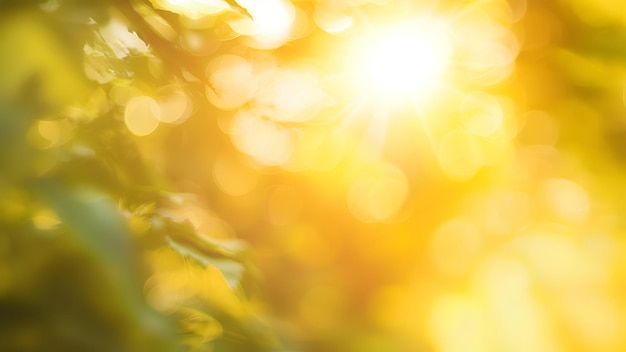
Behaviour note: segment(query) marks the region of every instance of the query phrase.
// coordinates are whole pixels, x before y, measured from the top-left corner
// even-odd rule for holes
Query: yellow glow
[[[327,134],[326,135],[321,128],[317,130],[311,129],[302,134],[298,139],[292,162],[288,166],[288,170],[294,171],[310,169],[318,171],[328,171],[336,167],[344,156],[348,145],[345,136],[339,133]]]
[[[161,114],[161,111],[158,103],[152,98],[148,96],[139,96],[131,99],[127,104],[124,111],[124,120],[127,127],[135,136],[145,136],[150,134],[158,127]]]
[[[305,326],[313,331],[326,332],[338,329],[338,318],[342,312],[346,302],[346,298],[343,292],[335,287],[329,285],[324,287],[320,285],[308,291],[301,300],[299,310],[300,318]]]
[[[32,218],[33,225],[40,230],[48,230],[52,229],[57,226],[62,222],[56,214],[48,209],[44,209],[36,213]]]
[[[284,185],[280,185],[273,190],[271,195],[268,200],[267,207],[267,219],[269,223],[280,226],[281,225],[295,224],[301,215],[301,211],[303,206],[302,202],[301,195],[296,188]]]
[[[271,116],[273,120],[285,122],[294,121],[307,121],[317,116],[320,110],[326,103],[327,98],[324,91],[319,86],[318,77],[315,72],[302,69],[289,68],[277,70],[266,87],[260,90],[256,97],[257,103],[271,108],[274,112]]]
[[[469,93],[465,96],[459,107],[459,118],[467,131],[475,135],[484,137],[492,135],[501,127],[504,117],[504,113],[497,98],[487,93],[479,91]]]
[[[462,275],[472,268],[474,261],[478,258],[483,245],[482,233],[473,223],[462,219],[453,219],[441,225],[434,234],[431,246],[431,252],[434,263],[439,270],[444,274],[449,275]]]
[[[209,63],[206,70],[206,75],[209,81],[206,92],[207,99],[218,108],[228,110],[239,108],[249,100],[251,96],[251,86],[250,82],[253,77],[253,66],[248,60],[236,55],[223,55],[216,58]]]
[[[329,33],[338,33],[346,30],[353,26],[355,18],[344,10],[338,10],[335,2],[328,2],[326,3],[321,3],[314,11],[313,18],[318,27]]]
[[[210,15],[214,15],[228,9],[229,8],[228,4],[221,0],[151,0],[156,7],[181,14],[192,19],[198,19]]]
[[[459,294],[448,294],[437,299],[431,308],[430,325],[434,341],[437,346],[439,351],[448,352],[477,352],[488,351],[488,340],[486,337],[487,327],[485,314],[481,306],[476,303],[472,299]]]
[[[369,223],[374,223],[392,220],[394,216],[400,213],[401,209],[409,195],[409,185],[406,177],[402,170],[392,165],[379,165],[378,170],[373,169],[367,174],[359,177],[352,184],[348,192],[347,199],[348,207],[351,213],[362,222]]]
[[[533,289],[534,280],[532,274],[524,264],[519,261],[508,256],[500,256],[496,255],[487,260],[476,276],[475,286],[485,302],[484,308],[494,320],[498,322],[497,325],[492,325],[492,331],[502,338],[497,342],[498,350],[509,351],[557,351],[562,350],[560,342],[554,339],[555,332],[546,313],[542,308],[541,302]]]
[[[454,129],[445,134],[441,141],[437,152],[440,164],[444,172],[449,178],[457,180],[467,180],[473,177],[479,170],[482,165],[482,154],[477,143],[477,138],[473,135],[461,129]]]
[[[230,22],[230,26],[238,33],[254,38],[257,41],[251,45],[263,48],[277,47],[289,38],[296,16],[296,10],[294,5],[290,2],[286,0],[239,0],[238,3],[250,13],[252,18],[240,18]]]
[[[589,197],[585,189],[576,183],[565,179],[553,179],[546,182],[544,186],[544,197],[547,204],[554,213],[564,219],[575,221],[583,220],[588,214],[590,207],[590,202]]]
[[[73,135],[73,127],[71,123],[66,119],[60,119],[51,121],[45,120],[39,121],[37,125],[39,135],[45,139],[45,143],[41,146],[46,148],[60,145],[68,141]]]
[[[273,166],[278,166],[283,164],[288,161],[293,152],[293,146],[294,140],[290,130],[266,118],[261,111],[255,110],[242,111],[236,115],[231,124],[230,129],[231,136],[236,147],[253,158],[258,162],[264,165]]]
[[[236,159],[232,159],[224,156],[217,157],[213,167],[213,175],[217,185],[220,189],[227,194],[234,196],[241,196],[247,194],[252,191],[257,184],[259,176],[251,169]]]
[[[373,45],[367,49],[365,56],[365,74],[378,92],[387,98],[412,96],[426,92],[436,87],[441,76],[448,66],[450,61],[452,52],[445,28],[441,23],[430,21],[420,21],[394,27],[375,38]]]
[[[179,124],[183,122],[191,115],[193,107],[192,101],[182,88],[174,86],[167,86],[159,90],[158,102],[157,100],[161,112],[158,116],[161,122]]]

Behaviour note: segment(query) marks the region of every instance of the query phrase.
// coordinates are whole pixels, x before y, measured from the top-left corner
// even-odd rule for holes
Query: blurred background
[[[5,0],[0,2],[0,351],[358,351],[525,352],[582,351],[609,352],[626,351],[626,186],[626,2],[611,0]]]

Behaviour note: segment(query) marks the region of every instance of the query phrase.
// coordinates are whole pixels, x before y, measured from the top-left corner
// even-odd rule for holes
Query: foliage
[[[100,26],[111,21],[112,6],[104,2],[21,3],[3,5],[1,36],[2,102],[2,212],[2,350],[40,350],[181,351],[179,334],[193,350],[210,350],[213,342],[224,350],[265,350],[275,344],[243,302],[245,281],[255,273],[245,245],[233,239],[207,240],[186,220],[177,218],[175,210],[191,196],[171,192],[167,182],[142,154],[132,136],[117,116],[119,110],[104,93],[109,88],[101,79],[97,85],[89,81],[83,72],[84,65],[102,65],[103,75],[112,74],[116,80],[151,78],[140,75],[147,58],[146,53],[134,53],[122,60],[115,59],[123,47],[108,47],[110,51],[83,57],[83,45],[107,45],[97,33]],[[173,275],[168,270],[179,270],[184,291],[184,301],[163,302],[165,294],[157,276]],[[177,304],[176,322],[164,317],[146,304],[142,294],[144,290],[155,306]],[[171,260],[173,251],[178,252],[182,259]],[[152,286],[143,286],[148,278]]]

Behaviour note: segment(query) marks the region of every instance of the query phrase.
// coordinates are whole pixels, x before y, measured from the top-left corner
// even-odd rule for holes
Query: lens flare
[[[379,36],[373,37],[373,44],[367,47],[364,56],[363,76],[367,77],[369,85],[379,95],[386,99],[395,98],[407,99],[425,93],[436,88],[441,77],[449,65],[451,59],[452,51],[445,27],[440,23],[432,21],[419,21],[400,25],[381,32]]]

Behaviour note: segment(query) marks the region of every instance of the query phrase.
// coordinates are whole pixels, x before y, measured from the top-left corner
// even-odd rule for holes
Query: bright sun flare
[[[449,65],[451,54],[451,47],[445,29],[436,23],[426,22],[416,22],[395,27],[382,33],[370,44],[365,52],[364,73],[375,92],[387,99],[401,99],[412,98],[435,88],[441,75]]]

